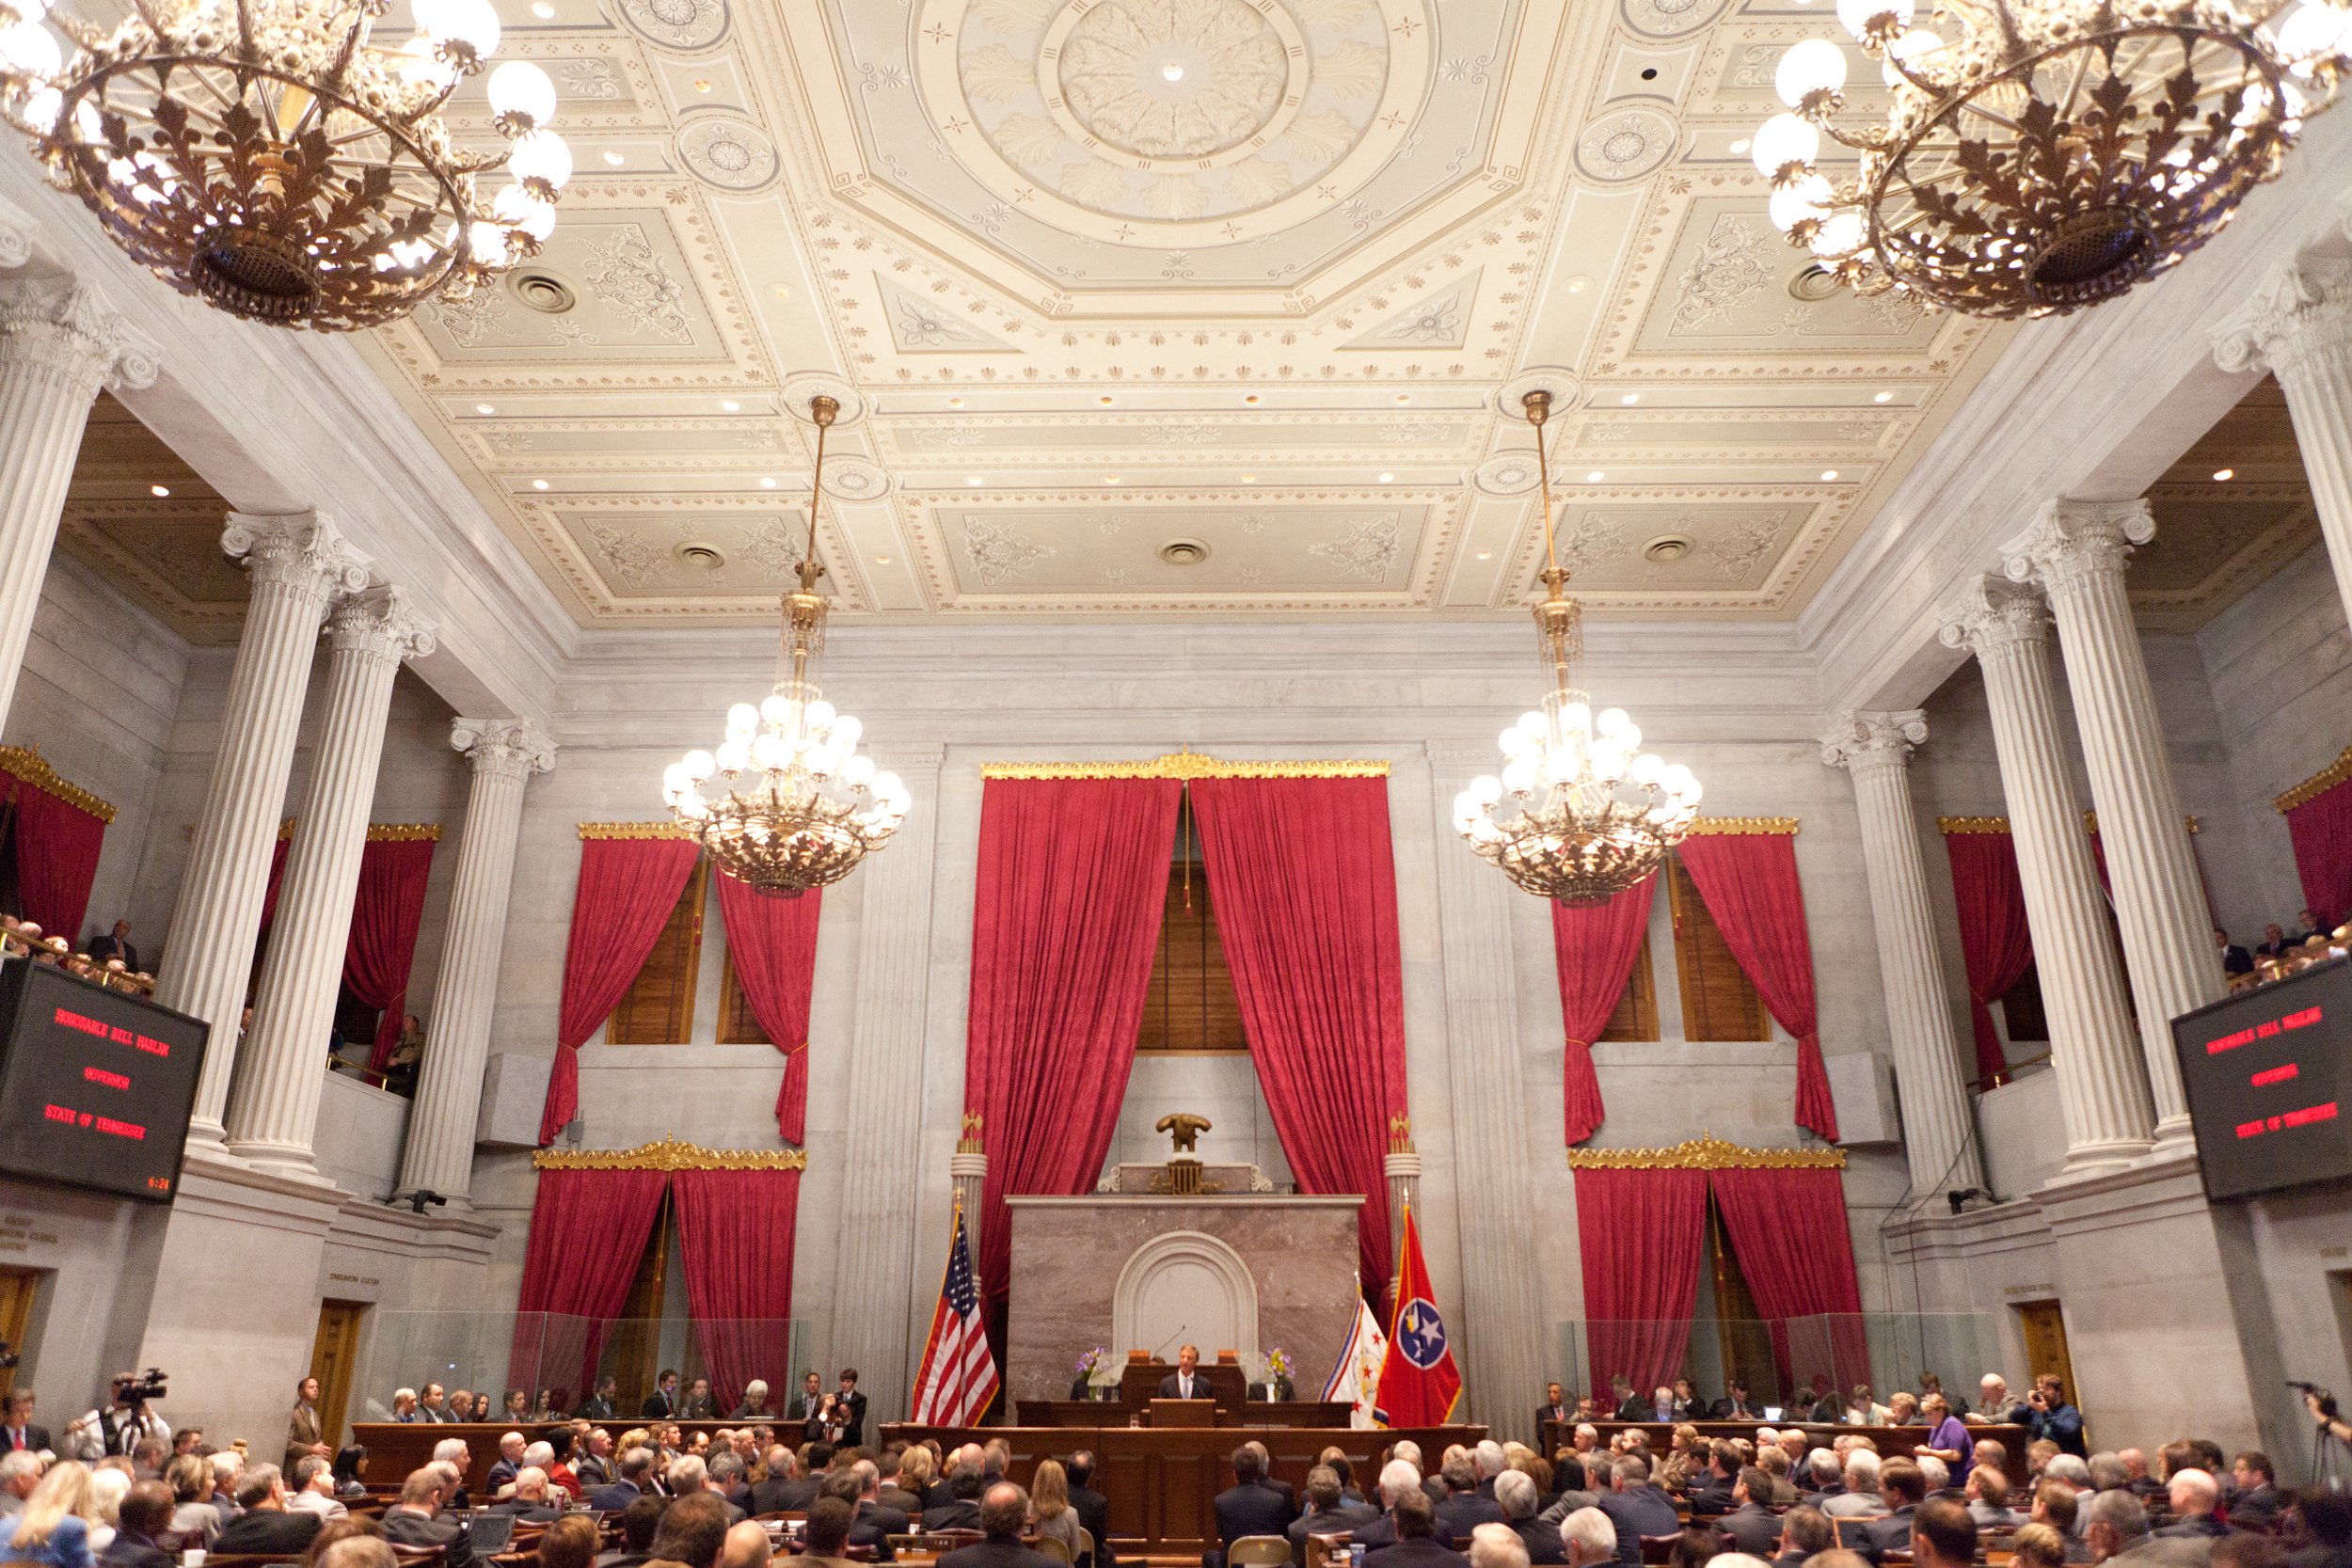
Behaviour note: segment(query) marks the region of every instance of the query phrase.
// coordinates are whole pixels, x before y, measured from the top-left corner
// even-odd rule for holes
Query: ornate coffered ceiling
[[[2319,524],[2281,388],[2267,376],[2187,451],[2147,493],[2158,525],[2154,539],[2135,550],[2128,579],[2136,619],[2145,626],[2192,632],[2321,538]]]

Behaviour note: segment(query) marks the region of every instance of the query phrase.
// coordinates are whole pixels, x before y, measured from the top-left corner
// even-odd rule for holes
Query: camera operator
[[[2342,1418],[2335,1400],[2324,1391],[2310,1385],[2302,1385],[2302,1397],[2307,1409],[2322,1433],[2344,1443],[2352,1444],[2352,1425]]]
[[[111,1377],[108,1402],[104,1407],[90,1411],[68,1424],[64,1436],[72,1456],[89,1463],[108,1455],[130,1455],[142,1441],[153,1440],[168,1448],[172,1429],[151,1409],[147,1391],[157,1379],[125,1371]]]

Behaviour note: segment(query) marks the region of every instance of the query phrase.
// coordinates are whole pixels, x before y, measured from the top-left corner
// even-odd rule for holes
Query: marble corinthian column
[[[158,375],[157,348],[116,314],[91,288],[61,276],[0,286],[0,727],[6,723],[90,406],[102,386],[118,391],[148,387]],[[21,265],[29,253],[23,231],[8,226],[0,211],[0,264]]]
[[[2352,622],[2352,260],[2332,259],[2291,261],[2272,277],[2249,303],[2215,333],[2216,359],[2227,371],[2271,372],[2283,390],[2346,619]]]
[[[229,1153],[259,1166],[296,1175],[315,1175],[312,1139],[324,1072],[323,1051],[331,1030],[395,675],[403,661],[430,654],[435,646],[434,628],[397,588],[378,587],[352,595],[330,616],[325,704],[313,775],[301,811],[255,1004],[255,1018],[227,1128]]]
[[[1849,711],[1839,716],[1822,738],[1822,761],[1851,772],[1856,792],[1863,850],[1899,1095],[1913,1193],[1929,1196],[1956,1188],[1982,1185],[1982,1171],[1971,1133],[1971,1110],[1963,1085],[1953,1011],[1937,948],[1916,820],[1907,777],[1907,757],[1927,736],[1925,715],[1916,709],[1899,712]]]
[[[2012,580],[2041,580],[2055,616],[2113,894],[2153,1104],[2156,1143],[2167,1149],[2186,1148],[2192,1135],[2169,1021],[2222,997],[2227,986],[2211,939],[2211,919],[2166,752],[2154,697],[2123,581],[2131,546],[2153,537],[2154,522],[2148,501],[2087,502],[2059,499],[2045,503],[2032,527],[2004,549]]]
[[[1987,578],[1943,614],[1942,641],[1976,654],[1985,684],[1999,768],[2019,864],[2067,1145],[2065,1174],[2075,1175],[2125,1166],[2149,1152],[2152,1117],[2145,1078],[2135,1056],[2123,990],[2085,834],[2069,784],[2046,650],[2050,619],[2041,597],[2030,589]]]
[[[232,514],[222,539],[224,550],[246,563],[251,595],[220,723],[218,748],[170,923],[155,996],[160,1004],[207,1021],[212,1031],[194,1107],[190,1143],[218,1148],[238,1047],[240,1022],[285,791],[319,628],[329,604],[366,586],[370,560],[347,543],[330,517],[307,512],[279,517]]]
[[[429,1190],[449,1199],[453,1209],[466,1209],[484,1071],[497,995],[509,896],[526,784],[531,777],[552,768],[556,748],[530,720],[458,718],[452,725],[451,744],[472,763],[469,800],[458,846],[458,861],[432,1003],[432,1019],[398,1180],[399,1191]]]

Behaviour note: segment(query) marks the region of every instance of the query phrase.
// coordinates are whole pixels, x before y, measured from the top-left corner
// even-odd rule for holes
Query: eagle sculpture
[[[1194,1153],[1198,1135],[1212,1129],[1212,1124],[1207,1118],[1192,1113],[1174,1113],[1164,1117],[1154,1126],[1154,1131],[1171,1133],[1173,1141],[1173,1153],[1181,1155]]]

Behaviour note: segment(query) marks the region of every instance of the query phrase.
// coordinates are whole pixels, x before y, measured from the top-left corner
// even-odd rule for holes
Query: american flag
[[[976,1424],[1000,1386],[997,1370],[986,1339],[979,1298],[961,1206],[957,1206],[951,1249],[914,1393],[913,1418],[916,1424],[964,1426]]]

